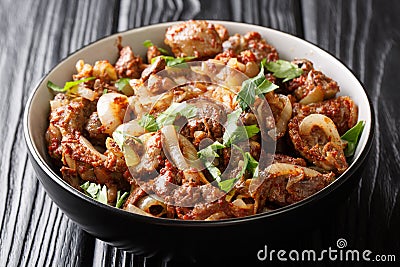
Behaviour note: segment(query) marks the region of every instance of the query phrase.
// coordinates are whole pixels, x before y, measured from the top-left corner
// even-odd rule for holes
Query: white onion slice
[[[276,126],[277,130],[276,134],[277,136],[281,136],[285,133],[287,128],[287,124],[292,115],[292,106],[290,101],[288,97],[284,95],[279,95],[279,101],[281,101],[285,103],[285,104],[280,114],[275,126]]]
[[[166,155],[169,161],[170,160],[178,169],[182,170],[185,170],[189,168],[189,166],[186,161],[186,160],[181,151],[177,134],[174,125],[166,125],[161,129],[162,137],[162,141],[163,149],[167,152]]]
[[[268,173],[278,175],[284,175],[295,174],[300,172],[303,171],[306,176],[310,177],[314,177],[322,174],[319,172],[309,168],[304,167],[286,163],[274,163],[268,167]]]
[[[96,97],[97,93],[94,91],[88,88],[82,87],[83,86],[78,86],[77,89],[77,93],[78,95],[91,101],[95,101],[94,100]]]
[[[131,204],[128,204],[124,209],[124,210],[134,213],[141,215],[149,216],[151,217],[155,217],[151,214],[146,212],[135,206]]]
[[[307,95],[302,99],[298,102],[301,104],[305,104],[304,105],[312,103],[322,102],[324,99],[325,94],[323,90],[319,87],[316,87]]]
[[[332,120],[328,117],[324,115],[320,114],[310,114],[309,116],[305,117],[302,121],[299,126],[299,134],[302,136],[310,136],[312,135],[311,130],[312,132],[313,127],[318,127],[322,130],[324,131],[330,142],[339,147],[342,147],[342,142],[338,132],[336,126]]]
[[[111,134],[119,125],[123,123],[124,116],[125,114],[124,109],[128,103],[128,97],[124,95],[116,93],[108,93],[101,96],[98,101],[97,106],[97,110],[99,118],[102,124],[106,127],[105,133]]]

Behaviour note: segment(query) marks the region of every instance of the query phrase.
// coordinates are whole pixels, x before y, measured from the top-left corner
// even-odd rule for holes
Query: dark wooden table
[[[90,0],[53,1],[49,0],[0,0],[0,82],[0,117],[1,121],[0,142],[0,266],[142,266],[173,265],[174,261],[164,262],[160,258],[135,256],[112,247],[96,239],[84,232],[64,215],[51,201],[37,180],[27,156],[27,149],[24,142],[21,123],[24,106],[28,95],[40,78],[64,57],[86,44],[109,34],[159,22],[192,19],[214,19],[238,21],[262,25],[284,31],[303,38],[324,48],[344,62],[364,84],[372,100],[376,115],[376,133],[373,148],[367,165],[356,189],[332,216],[330,222],[302,233],[293,245],[311,249],[334,247],[339,238],[345,238],[350,249],[369,249],[375,254],[394,254],[400,267],[400,129],[400,1],[383,0],[332,0],[328,1],[308,0],[266,0],[262,1],[170,0],[106,0],[102,1]],[[284,229],[276,229],[281,232],[284,239]]]

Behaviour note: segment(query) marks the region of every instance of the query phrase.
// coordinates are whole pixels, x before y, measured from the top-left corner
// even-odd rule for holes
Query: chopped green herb
[[[223,145],[228,146],[229,146],[234,143],[246,140],[252,137],[258,133],[260,131],[257,125],[243,126],[238,126],[237,123],[241,114],[242,110],[240,108],[227,115],[227,117],[226,128],[223,137]]]
[[[122,131],[117,129],[112,133],[112,137],[113,139],[120,148],[121,150],[123,149],[123,145],[126,139],[128,138],[132,139],[141,144],[142,144],[142,141],[140,139],[136,137],[123,132]]]
[[[104,184],[102,188],[101,185],[87,181],[83,185],[82,183],[81,187],[87,195],[98,201],[102,203],[107,204],[107,188]]]
[[[47,86],[49,88],[56,92],[64,92],[64,88],[61,87],[57,85],[50,81],[48,81]]]
[[[206,161],[204,162],[205,166],[211,175],[217,182],[221,182],[221,171],[215,166],[210,162]]]
[[[124,133],[122,131],[116,130],[112,133],[112,135],[113,139],[120,148],[122,150],[124,142]]]
[[[100,202],[104,204],[107,204],[107,188],[104,184],[103,186],[99,192],[97,199]]]
[[[199,157],[203,162],[205,166],[211,175],[216,181],[220,182],[221,178],[221,172],[217,167],[212,164],[213,160],[217,157],[219,157],[218,153],[216,151],[225,147],[224,145],[223,145],[217,141],[215,141],[215,142],[208,146],[200,150],[197,154]]]
[[[103,95],[108,93],[108,89],[107,88],[103,90]]]
[[[120,78],[115,84],[115,85],[119,91],[128,96],[130,96],[134,94],[134,91],[130,84],[130,78]]]
[[[288,61],[284,60],[278,60],[274,62],[269,62],[265,64],[268,71],[272,72],[275,77],[284,79],[283,82],[286,82],[292,79],[300,76],[303,72],[303,70],[294,64]]]
[[[147,48],[154,46],[155,46],[151,41],[152,40],[145,40],[143,43],[143,45]],[[166,55],[170,54],[169,53],[166,49],[156,46],[159,51],[163,54]]]
[[[228,192],[234,185],[244,174],[247,169],[250,173],[251,173],[253,178],[254,178],[258,177],[259,163],[253,158],[249,152],[244,153],[242,149],[239,147],[233,144],[232,148],[238,149],[242,154],[244,159],[243,162],[242,167],[239,173],[236,177],[232,178],[219,182],[219,186],[222,191]]]
[[[65,83],[64,87],[60,87],[50,81],[48,81],[47,86],[49,88],[56,92],[66,92],[72,88],[73,87],[85,82],[95,79],[95,77],[90,77],[82,79],[75,81],[70,81]]]
[[[254,178],[258,177],[259,167],[259,163],[253,158],[249,152],[247,152],[245,153],[245,157],[247,157],[248,161],[248,163],[246,167],[246,171],[247,170],[251,173],[253,178]]]
[[[159,129],[155,118],[154,116],[149,114],[146,114],[142,116],[142,118],[138,121],[139,125],[143,127],[145,129],[150,132],[155,132]]]
[[[208,161],[212,160],[216,157],[219,157],[218,153],[216,153],[217,150],[225,147],[224,145],[217,141],[215,141],[215,142],[208,146],[198,151],[197,154],[199,157],[200,158]]]
[[[353,156],[358,143],[359,138],[363,130],[365,123],[364,121],[359,121],[355,126],[348,130],[345,134],[341,136],[341,139],[347,141],[347,146],[344,151],[345,156],[348,157]]]
[[[178,57],[176,58],[172,56],[168,56],[162,55],[158,57],[162,57],[166,62],[166,65],[170,67],[185,63],[186,62],[196,58],[197,57],[192,56],[184,57]],[[153,64],[157,57],[156,57],[152,59],[151,62]]]
[[[188,119],[193,117],[196,116],[197,112],[197,108],[195,106],[185,103],[187,102],[177,103],[175,102],[171,104],[169,108],[168,108],[157,117],[156,121],[158,125],[158,128],[161,128],[166,125],[170,125],[174,123],[175,120],[178,115],[188,118]]]
[[[143,45],[147,48],[152,47],[150,46],[154,46],[154,45],[151,40],[145,40],[143,43]]]
[[[126,199],[129,195],[129,193],[128,192],[124,192],[121,196],[121,192],[119,191],[118,190],[117,195],[116,207],[119,208],[122,206]]]
[[[261,66],[260,71],[257,76],[246,80],[242,83],[241,89],[237,95],[237,98],[240,106],[244,111],[248,107],[254,104],[256,96],[260,96],[276,89],[279,87],[265,78],[264,71],[264,65],[262,62]]]

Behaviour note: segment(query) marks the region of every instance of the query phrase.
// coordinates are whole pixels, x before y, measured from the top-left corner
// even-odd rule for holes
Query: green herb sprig
[[[70,81],[65,83],[63,88],[57,85],[50,81],[47,82],[47,87],[51,89],[56,92],[67,92],[74,87],[82,83],[95,79],[95,77],[90,77],[82,79],[75,81]]]
[[[244,110],[248,107],[254,104],[257,95],[261,97],[261,95],[273,91],[279,87],[265,78],[264,70],[265,71],[264,63],[261,63],[260,72],[255,77],[248,79],[243,82],[240,90],[236,97],[242,110]]]
[[[143,43],[143,45],[147,48],[154,46],[155,46],[152,42],[151,40],[145,40]],[[162,54],[167,55],[170,53],[165,49],[157,46],[156,46],[157,48]]]
[[[359,121],[357,124],[350,129],[343,135],[342,134],[341,139],[347,141],[347,146],[344,151],[345,157],[349,157],[353,156],[358,143],[360,137],[365,125],[365,121]]]
[[[288,61],[279,59],[279,60],[266,63],[266,61],[264,58],[264,63],[268,71],[272,72],[275,77],[283,79],[283,82],[286,82],[290,80],[300,76],[303,72],[303,70],[294,64]]]
[[[166,65],[169,67],[176,66],[184,63],[191,60],[195,59],[197,57],[192,56],[184,57],[176,57],[164,55],[160,55],[162,56],[155,57],[151,60],[151,64],[153,64],[158,57],[159,57],[163,58],[166,62]]]

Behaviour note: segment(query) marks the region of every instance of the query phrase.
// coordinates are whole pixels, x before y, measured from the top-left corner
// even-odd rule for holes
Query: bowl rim
[[[51,179],[69,193],[100,208],[104,208],[111,212],[116,212],[123,216],[129,216],[136,220],[157,225],[166,226],[174,225],[188,227],[209,227],[235,225],[246,223],[251,221],[273,217],[277,217],[304,206],[307,206],[314,202],[324,198],[336,190],[354,174],[365,160],[372,146],[373,138],[375,131],[375,113],[371,99],[364,85],[354,73],[343,61],[314,43],[283,31],[259,25],[248,23],[207,19],[205,21],[233,26],[254,26],[255,30],[260,29],[266,29],[273,32],[287,36],[314,48],[320,53],[325,54],[334,59],[352,75],[361,86],[368,101],[368,107],[371,115],[370,130],[364,147],[358,157],[344,173],[338,177],[330,184],[309,197],[295,203],[268,212],[264,212],[244,217],[224,219],[212,221],[196,220],[186,220],[154,217],[142,215],[126,211],[97,201],[72,187],[57,174],[53,170],[43,157],[41,157],[33,141],[29,125],[30,112],[34,99],[45,79],[58,67],[75,54],[89,47],[106,39],[116,38],[121,35],[129,34],[132,32],[154,28],[164,27],[166,28],[172,25],[183,21],[166,22],[149,25],[126,30],[102,37],[89,43],[70,53],[63,58],[49,70],[45,73],[35,85],[26,102],[23,117],[23,124],[24,138],[28,148],[28,151],[39,166]]]

